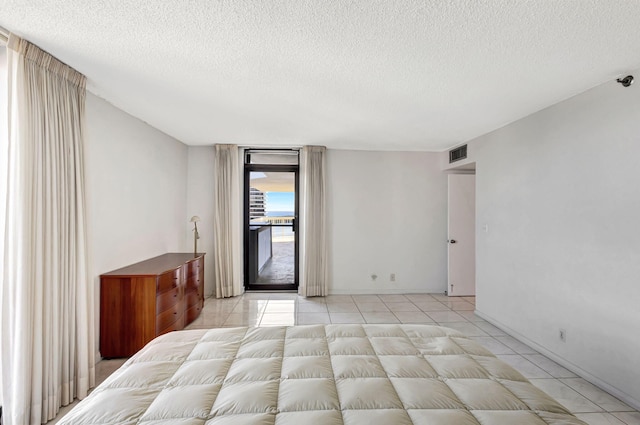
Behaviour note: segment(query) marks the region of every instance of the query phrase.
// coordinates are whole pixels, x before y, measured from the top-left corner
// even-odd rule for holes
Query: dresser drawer
[[[176,287],[168,291],[163,292],[157,295],[156,302],[156,312],[159,313],[164,311],[172,307],[182,299],[181,292],[179,287]]]
[[[178,302],[173,306],[166,310],[157,314],[156,319],[156,331],[162,330],[168,327],[178,321],[182,314],[182,303]]]
[[[192,276],[187,279],[186,284],[186,288],[189,290],[195,290],[199,288],[202,281],[202,279],[199,274],[195,276]]]
[[[202,301],[202,295],[199,291],[195,290],[191,290],[191,291],[186,292],[185,296],[186,298],[186,308],[189,308],[201,303]]]
[[[187,309],[185,313],[186,323],[189,323],[193,321],[200,315],[202,308],[202,303],[198,303],[198,304],[191,307]]]
[[[169,332],[181,330],[183,328],[181,322],[182,321],[176,321],[167,327],[167,328],[157,331],[157,336],[159,336],[165,334]]]
[[[180,268],[178,268],[158,275],[157,280],[157,290],[159,293],[167,291],[172,289],[178,286],[180,281]]]
[[[193,276],[198,276],[200,272],[201,267],[200,262],[201,264],[201,259],[196,259],[187,263],[186,262],[187,274],[187,278],[189,278]]]

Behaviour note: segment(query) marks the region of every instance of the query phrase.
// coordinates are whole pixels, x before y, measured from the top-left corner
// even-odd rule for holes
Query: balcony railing
[[[294,250],[295,234],[293,230],[294,216],[262,216],[250,218],[249,261],[249,278],[252,283],[288,284],[294,282],[294,275],[295,265]]]

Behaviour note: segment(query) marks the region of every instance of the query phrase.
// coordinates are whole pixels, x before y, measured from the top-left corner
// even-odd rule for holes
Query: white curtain
[[[6,425],[40,424],[55,417],[61,405],[68,405],[75,397],[83,398],[95,381],[94,307],[93,286],[87,271],[83,158],[85,77],[31,44],[11,35],[8,46],[9,125],[7,167],[1,181],[7,187],[4,250],[2,282],[2,333],[3,420]]]
[[[242,271],[243,265],[242,247],[243,243],[241,228],[242,224],[239,155],[238,145],[215,144],[214,166],[215,168],[214,195],[214,276],[216,289],[215,294],[217,298],[232,297],[243,293]]]
[[[327,296],[328,278],[328,265],[326,213],[326,148],[322,146],[304,146],[302,150],[300,169],[301,173],[301,239],[300,243],[301,249],[301,274],[299,291],[300,295],[308,297],[313,296]]]
[[[6,207],[4,203],[6,199],[6,185],[4,181],[6,174],[8,146],[7,138],[8,136],[7,127],[7,95],[6,91],[7,83],[7,78],[6,48],[3,42],[5,41],[0,28],[0,183],[0,213],[0,282],[2,281],[3,269],[4,247],[4,228]],[[2,328],[1,324],[2,314],[2,291],[0,288],[0,343],[2,340]],[[0,360],[0,407],[3,403],[2,390],[2,363]]]

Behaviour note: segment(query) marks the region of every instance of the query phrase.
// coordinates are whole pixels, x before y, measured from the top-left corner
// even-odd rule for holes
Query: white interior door
[[[475,296],[475,175],[465,174],[449,174],[448,180],[448,296]]]

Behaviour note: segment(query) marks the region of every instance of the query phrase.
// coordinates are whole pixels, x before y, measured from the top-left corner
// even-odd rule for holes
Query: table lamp
[[[198,255],[197,254],[197,240],[199,239],[199,235],[197,227],[197,222],[201,220],[199,216],[193,216],[190,220],[190,222],[194,223],[194,230],[193,228],[194,234],[194,256]]]

